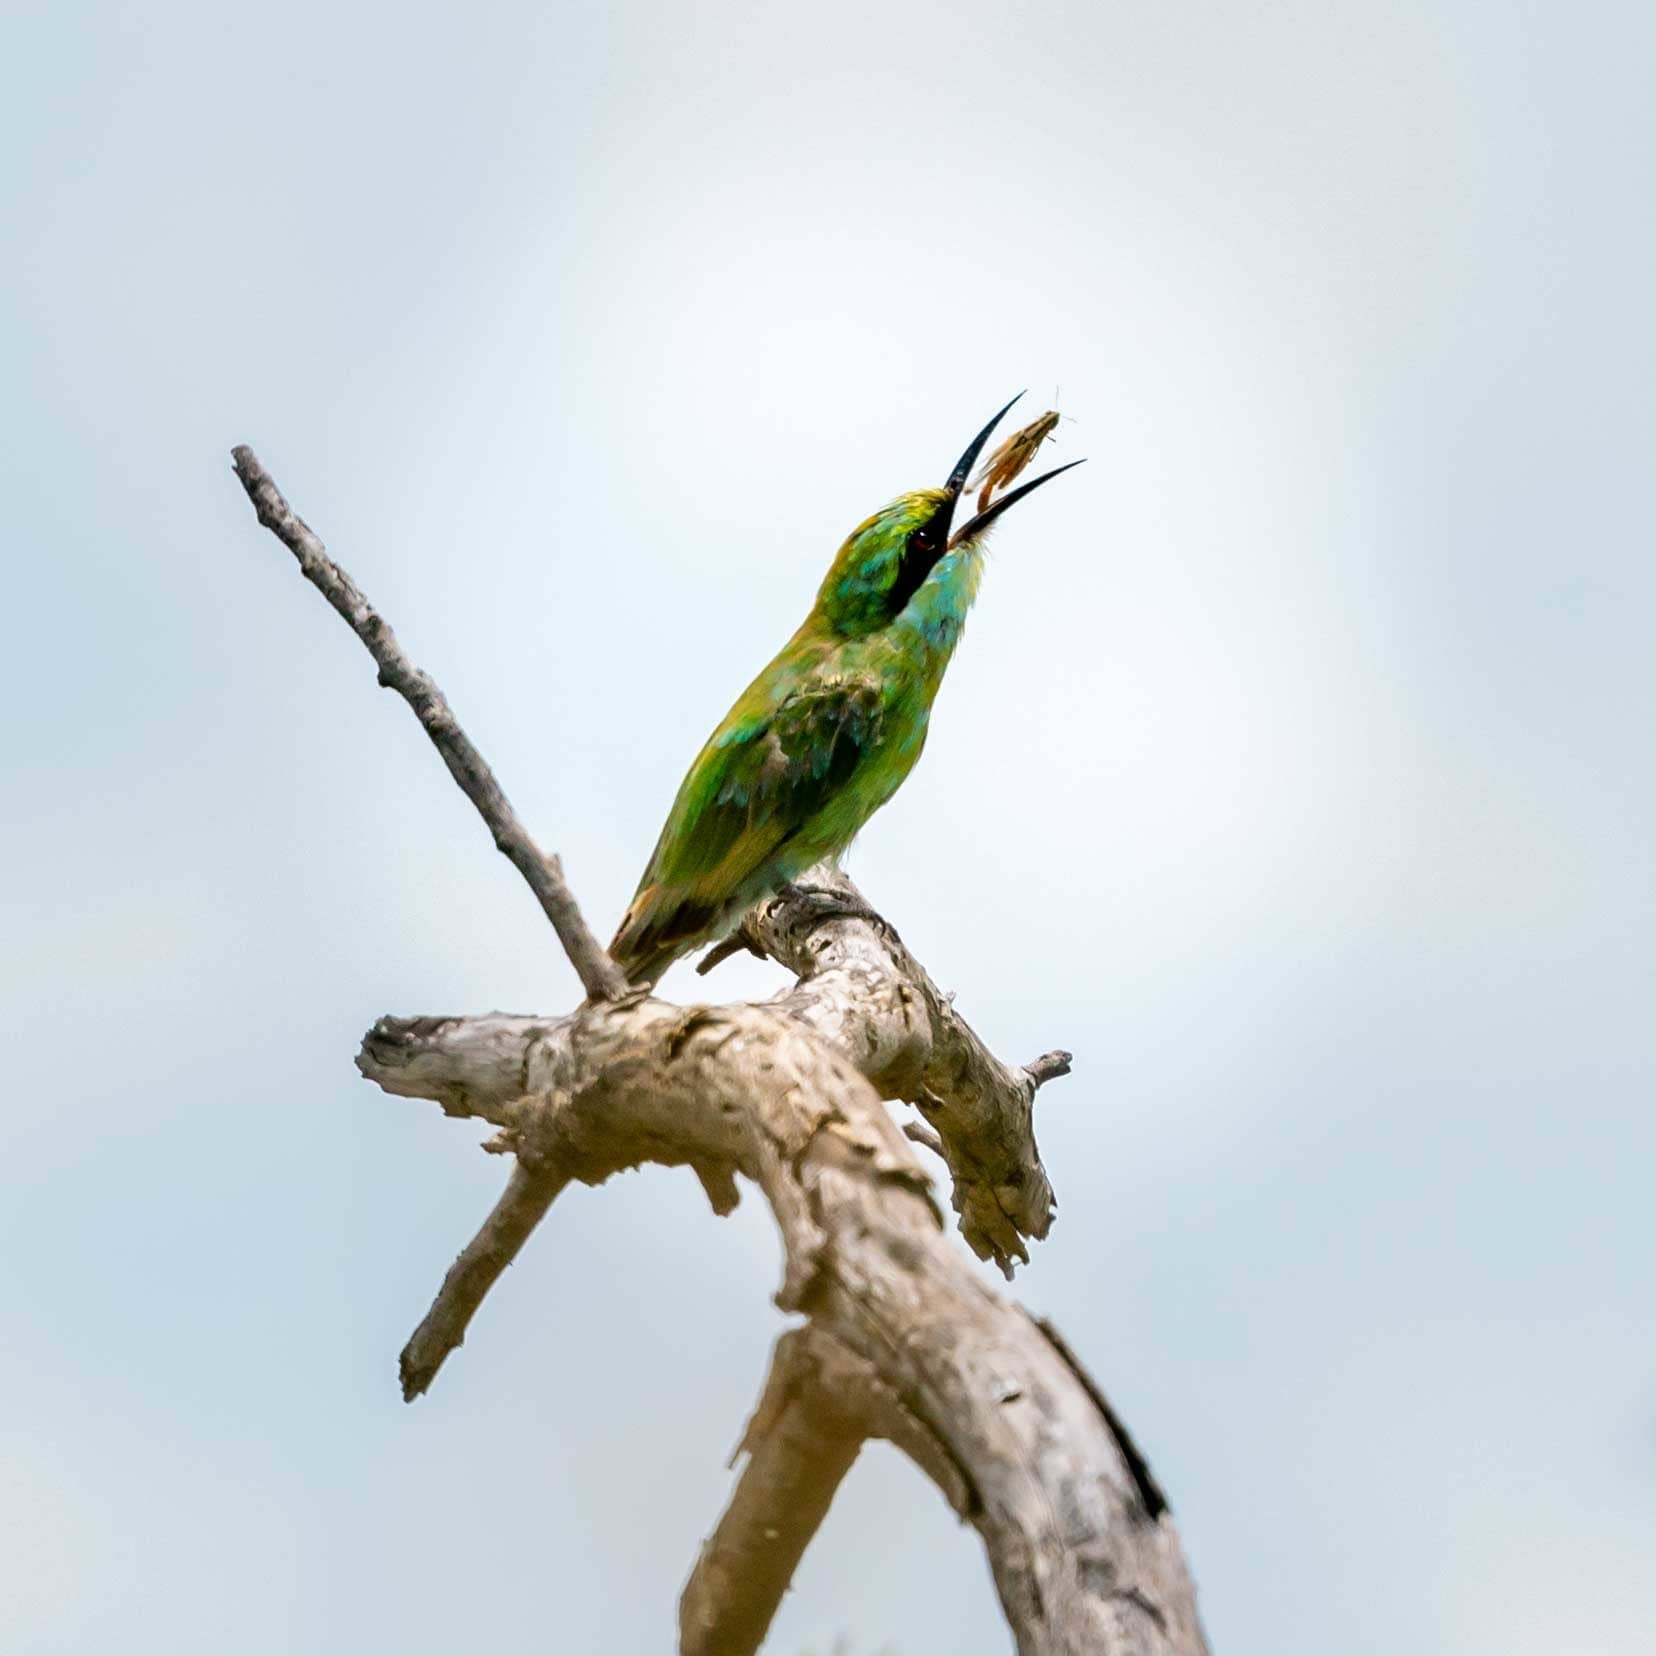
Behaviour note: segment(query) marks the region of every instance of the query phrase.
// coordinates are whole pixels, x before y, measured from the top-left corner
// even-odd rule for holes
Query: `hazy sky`
[[[58,1653],[661,1652],[775,1334],[778,1247],[761,1202],[717,1224],[689,1175],[638,1174],[562,1199],[425,1401],[399,1402],[394,1356],[504,1177],[470,1129],[354,1077],[356,1039],[380,1012],[562,1009],[578,992],[546,925],[366,656],[251,519],[226,453],[247,440],[435,675],[604,932],[624,905],[690,753],[799,616],[840,536],[897,490],[936,483],[980,420],[1019,386],[1070,414],[1053,457],[1091,462],[1009,518],[917,774],[856,847],[851,870],[1004,1056],[1076,1050],[1037,1118],[1061,1216],[1016,1291],[1066,1332],[1134,1428],[1171,1497],[1224,1656],[1635,1656],[1656,1624],[1656,1143],[1652,387],[1656,363],[1656,9],[1633,3],[874,6],[14,6],[0,38],[7,730],[0,971],[9,1102],[0,1118],[0,1585],[9,1649]],[[1008,1648],[980,1550],[912,1467],[878,1448],[857,1467],[805,1564],[769,1649],[989,1656]],[[735,961],[718,993],[765,992],[779,973]]]

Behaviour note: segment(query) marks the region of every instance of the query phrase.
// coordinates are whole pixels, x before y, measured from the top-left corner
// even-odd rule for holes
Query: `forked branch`
[[[638,1162],[734,1169],[760,1186],[779,1223],[785,1264],[777,1304],[810,1318],[812,1363],[832,1368],[814,1380],[796,1355],[782,1380],[745,1440],[752,1459],[681,1606],[681,1650],[744,1656],[755,1649],[791,1566],[865,1436],[889,1436],[938,1483],[983,1539],[1019,1650],[1034,1656],[1195,1656],[1204,1648],[1175,1528],[1143,1460],[1097,1390],[1057,1340],[982,1282],[944,1235],[920,1169],[869,1081],[782,1003],[683,1009],[641,998],[589,1006],[533,1035],[525,1057],[534,1089],[504,1108],[497,1097],[476,1096],[480,1112],[505,1121],[495,1147],[512,1150],[537,1176],[596,1184]],[[466,1040],[474,1021],[380,1022],[366,1040],[360,1066],[392,1090],[442,1098],[454,1110],[485,1070]],[[475,1020],[479,1035],[499,1050],[498,1020]],[[844,1382],[848,1363],[864,1376],[862,1399]]]
[[[878,1370],[818,1326],[810,1324],[786,1331],[778,1340],[761,1397],[733,1459],[745,1456],[747,1461],[720,1522],[704,1546],[679,1602],[682,1656],[718,1656],[733,1649],[754,1649],[772,1618],[807,1546],[865,1441],[884,1438],[903,1450],[934,1481],[960,1519],[972,1517],[974,1493],[949,1451],[879,1376]]]

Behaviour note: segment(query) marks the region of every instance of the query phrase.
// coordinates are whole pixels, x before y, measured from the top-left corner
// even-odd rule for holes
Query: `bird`
[[[803,624],[735,701],[686,774],[609,952],[634,986],[650,988],[677,958],[729,935],[747,911],[822,860],[837,860],[872,815],[891,799],[921,756],[933,704],[983,576],[986,532],[1012,505],[1081,461],[1054,468],[1006,493],[954,530],[955,509],[980,452],[1016,396],[973,439],[941,487],[905,492],[858,525],[839,547]]]

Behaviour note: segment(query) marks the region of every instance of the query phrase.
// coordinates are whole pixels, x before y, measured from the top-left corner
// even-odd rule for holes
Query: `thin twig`
[[[947,1153],[942,1138],[931,1128],[922,1121],[908,1121],[903,1124],[903,1132],[909,1140],[929,1150],[941,1158],[946,1158]]]
[[[498,848],[523,875],[554,928],[589,997],[598,1000],[615,1000],[628,991],[624,975],[589,929],[564,879],[558,858],[541,850],[521,823],[487,763],[464,732],[438,686],[406,657],[392,630],[345,571],[330,558],[322,542],[291,508],[250,447],[241,444],[232,450],[235,470],[263,526],[272,531],[294,554],[302,572],[355,632],[379,665],[379,683],[396,691],[407,701],[455,779],[481,815]]]
[[[491,1286],[513,1260],[567,1181],[563,1176],[531,1173],[520,1164],[481,1229],[451,1266],[429,1311],[403,1349],[399,1365],[404,1400],[411,1402],[426,1391],[446,1358],[463,1343],[469,1321]]]

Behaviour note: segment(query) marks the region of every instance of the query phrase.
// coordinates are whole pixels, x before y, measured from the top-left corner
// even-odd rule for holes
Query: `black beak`
[[[977,514],[952,535],[948,544],[952,548],[978,536],[1011,506],[1044,484],[1076,466],[1082,464],[1085,460],[1076,460],[1046,472],[1000,496],[985,510]]]
[[[945,486],[948,492],[957,499],[963,490],[981,451],[996,427],[1010,409],[1025,393],[1021,391],[996,413],[971,442],[954,467]]]
[[[945,486],[949,498],[927,528],[935,534],[935,543],[940,547],[947,545],[954,511],[979,456],[996,427],[1010,409],[1025,393],[1020,391],[993,416],[967,447],[951,472]]]

